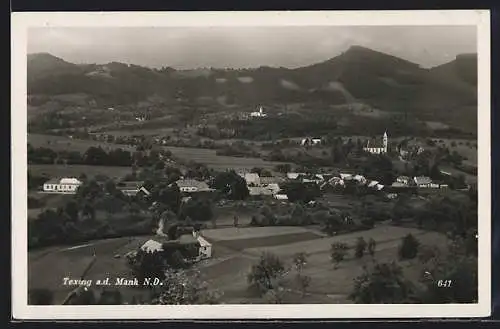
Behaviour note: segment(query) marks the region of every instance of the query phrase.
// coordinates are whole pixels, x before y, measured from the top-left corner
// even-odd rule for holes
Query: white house
[[[144,195],[148,196],[151,194],[143,185],[144,181],[123,181],[121,182],[120,182],[116,185],[117,189],[127,196],[135,196],[140,192],[144,193]]]
[[[287,178],[291,180],[294,180],[298,178],[299,176],[304,175],[306,174],[304,173],[300,173],[290,172],[288,173],[287,174]]]
[[[199,257],[200,259],[204,259],[211,258],[212,256],[212,244],[210,243],[202,237],[199,233],[200,232],[193,232],[193,235],[197,240],[199,244]]]
[[[409,184],[410,180],[410,178],[406,176],[399,176],[398,178],[397,176],[396,182],[401,183],[407,185]]]
[[[151,239],[151,240],[146,241],[140,248],[142,250],[146,252],[155,252],[162,251],[163,249],[162,243],[159,242]]]
[[[275,199],[280,200],[288,200],[288,196],[285,194],[275,194],[274,197]]]
[[[59,179],[52,179],[48,181],[43,184],[43,191],[46,192],[51,193],[70,194],[74,194],[82,183],[81,181],[75,178],[63,178]]]
[[[424,176],[420,176],[418,177],[414,177],[414,181],[417,186],[420,187],[430,187],[432,182],[431,178]]]
[[[374,140],[370,142],[371,141],[368,141],[366,147],[363,148],[364,151],[374,154],[382,154],[387,153],[388,147],[388,137],[387,132],[384,132],[384,133],[381,145],[379,140]]]
[[[208,184],[204,182],[195,180],[193,179],[182,179],[175,182],[181,192],[189,193],[202,192],[209,192],[214,190],[210,188],[209,188]]]
[[[245,173],[240,175],[241,176],[245,179],[247,186],[259,186],[260,184],[260,178],[259,174],[255,173]]]
[[[311,145],[309,146],[318,145],[322,143],[322,139],[320,138],[305,138],[301,140],[301,144],[302,146],[306,146]]]
[[[250,113],[250,117],[267,117],[267,115],[268,114],[264,113],[262,106],[260,106],[259,111],[253,112]]]

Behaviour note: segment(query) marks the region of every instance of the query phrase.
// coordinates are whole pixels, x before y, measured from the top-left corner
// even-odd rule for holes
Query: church
[[[372,154],[383,154],[387,153],[388,149],[388,137],[387,132],[384,132],[382,143],[379,142],[381,141],[377,139],[370,141],[369,139],[367,142],[366,147],[363,148],[363,150]]]

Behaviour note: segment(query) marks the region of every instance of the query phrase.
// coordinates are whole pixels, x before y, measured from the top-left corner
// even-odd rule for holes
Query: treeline
[[[108,151],[100,147],[90,146],[83,154],[77,151],[70,151],[64,150],[56,151],[50,148],[42,147],[35,148],[28,143],[28,164],[57,164],[80,165],[115,166],[121,166],[128,167],[134,165],[141,167],[151,166],[156,164],[160,161],[162,156],[170,157],[171,153],[167,151],[163,152],[154,150],[148,151],[138,151],[132,152],[118,148]]]

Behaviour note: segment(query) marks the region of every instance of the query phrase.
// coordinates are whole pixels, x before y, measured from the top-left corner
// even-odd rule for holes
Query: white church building
[[[384,132],[383,138],[382,139],[382,143],[377,139],[371,141],[367,141],[366,147],[363,148],[363,150],[372,154],[383,154],[387,153],[388,149],[388,137],[387,132]]]
[[[251,112],[250,115],[250,117],[267,117],[267,115],[268,114],[264,113],[262,106],[260,106],[259,111],[255,112]]]

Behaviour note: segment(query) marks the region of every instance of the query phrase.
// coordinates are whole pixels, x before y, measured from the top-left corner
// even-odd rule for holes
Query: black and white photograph
[[[490,313],[490,160],[489,11],[433,11],[369,12],[127,13],[26,13],[13,16],[12,116],[13,170],[13,308],[19,315],[34,318],[241,318],[434,317],[484,316]]]

